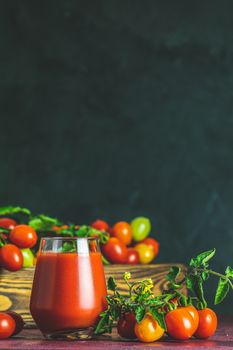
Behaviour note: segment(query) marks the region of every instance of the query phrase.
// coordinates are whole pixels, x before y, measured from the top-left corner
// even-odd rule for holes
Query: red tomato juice
[[[45,334],[70,329],[79,329],[91,327],[97,322],[99,314],[106,308],[106,285],[101,256],[100,252],[91,252],[86,255],[80,255],[77,253],[68,253],[42,252],[38,257],[35,273],[32,291],[30,309],[32,315],[39,329]]]

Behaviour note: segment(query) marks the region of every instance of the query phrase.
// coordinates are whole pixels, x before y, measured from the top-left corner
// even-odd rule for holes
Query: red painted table
[[[183,342],[178,342],[170,340],[166,338],[162,341],[147,344],[138,342],[130,342],[121,340],[114,331],[112,337],[108,336],[102,336],[97,339],[99,340],[77,341],[64,341],[44,340],[40,332],[35,329],[24,330],[19,336],[6,340],[0,340],[0,349],[28,350],[32,349],[37,350],[47,349],[48,350],[79,349],[84,350],[102,350],[106,349],[113,350],[136,350],[145,349],[147,350],[156,348],[170,350],[175,349],[177,350],[187,348],[210,349],[233,349],[233,317],[225,317],[220,319],[219,326],[215,336],[208,340],[200,340],[194,339]]]

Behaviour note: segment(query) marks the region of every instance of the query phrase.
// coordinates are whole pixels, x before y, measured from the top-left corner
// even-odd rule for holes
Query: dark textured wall
[[[157,261],[185,261],[198,252],[207,248],[218,247],[216,267],[221,270],[227,263],[232,265],[233,237],[233,63],[233,23],[232,19],[233,3],[229,1],[94,1],[67,0],[63,1],[5,1],[0,4],[0,32],[1,52],[0,75],[0,116],[1,126],[0,149],[1,154],[0,189],[1,204],[17,204],[32,208],[36,213],[42,212],[80,223],[89,222],[97,217],[104,218],[111,222],[121,219],[129,220],[137,215],[146,215],[152,219],[155,234],[161,243],[161,252]],[[230,296],[221,310],[231,312],[232,303]]]

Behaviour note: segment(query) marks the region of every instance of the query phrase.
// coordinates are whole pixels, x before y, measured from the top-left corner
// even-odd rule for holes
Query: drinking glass
[[[41,238],[40,248],[37,260],[31,296],[30,309],[33,318],[36,324],[46,338],[77,339],[87,339],[92,337],[94,326],[98,321],[98,317],[101,312],[106,309],[106,284],[101,255],[97,238],[70,238],[58,237]]]

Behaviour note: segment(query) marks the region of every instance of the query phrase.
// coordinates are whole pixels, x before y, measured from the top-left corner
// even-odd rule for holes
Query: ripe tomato
[[[1,312],[0,313],[0,339],[5,339],[9,337],[14,333],[16,326],[14,319],[9,315],[7,313]]]
[[[161,328],[157,322],[150,314],[146,314],[142,321],[138,323],[136,323],[135,328],[135,333],[138,339],[143,342],[152,342],[157,340],[161,338],[164,334],[164,329]]]
[[[106,244],[101,245],[101,249],[104,255],[109,262],[114,263],[122,264],[126,263],[127,255],[127,249],[124,243],[119,240],[118,238],[114,237],[110,237]]]
[[[197,338],[204,339],[214,335],[215,332],[217,328],[217,316],[215,312],[211,309],[209,308],[205,308],[201,310],[197,310],[199,315],[199,324],[197,329],[194,335]]]
[[[25,323],[22,317],[17,313],[13,311],[7,311],[6,314],[10,315],[14,320],[16,325],[15,329],[12,335],[15,335],[22,331],[22,330],[24,327]]]
[[[100,231],[103,231],[108,232],[109,228],[109,226],[106,221],[98,219],[92,223],[91,226],[92,227]]]
[[[32,248],[36,243],[38,238],[36,233],[34,229],[31,227],[27,225],[17,225],[11,232],[9,237],[11,242],[21,248]]]
[[[167,328],[167,332],[172,338],[182,340],[186,340],[190,338],[194,333],[195,329],[195,325],[193,319],[193,318],[189,312],[187,311],[185,307],[180,307],[174,310],[173,310],[166,314],[165,319],[166,324]]]
[[[0,227],[1,227],[12,230],[17,224],[16,221],[10,218],[0,218]]]
[[[128,248],[127,251],[127,258],[126,263],[129,264],[139,264],[139,255],[138,251],[132,248]]]
[[[150,232],[151,228],[151,224],[149,219],[145,217],[138,217],[131,221],[131,226],[133,234],[133,239],[138,242],[143,240],[147,237]]]
[[[132,312],[128,313],[125,313],[119,320],[117,324],[117,330],[119,335],[124,338],[129,339],[133,339],[137,338],[135,333],[134,329],[136,322],[136,318],[134,313]]]
[[[6,269],[10,271],[16,271],[20,269],[22,267],[23,263],[23,256],[19,248],[16,246],[12,244],[7,244],[0,248],[0,265]]]
[[[34,256],[32,252],[29,248],[24,248],[26,249],[21,249],[21,251],[23,255],[23,267],[32,267],[34,264]]]
[[[117,222],[112,228],[112,236],[116,237],[125,244],[128,245],[131,243],[132,239],[132,232],[131,227],[127,222],[121,221],[122,222]]]
[[[149,246],[143,243],[140,243],[136,245],[135,244],[134,248],[139,254],[139,259],[141,264],[147,264],[151,262],[154,258],[154,254],[153,249]]]
[[[194,331],[195,333],[197,329],[199,324],[199,315],[197,309],[192,305],[187,305],[185,308],[192,317],[193,318],[194,326]]]
[[[145,238],[141,243],[147,244],[147,245],[151,246],[154,252],[154,256],[155,258],[158,254],[159,250],[159,245],[158,241],[152,238],[148,237],[149,238]]]

